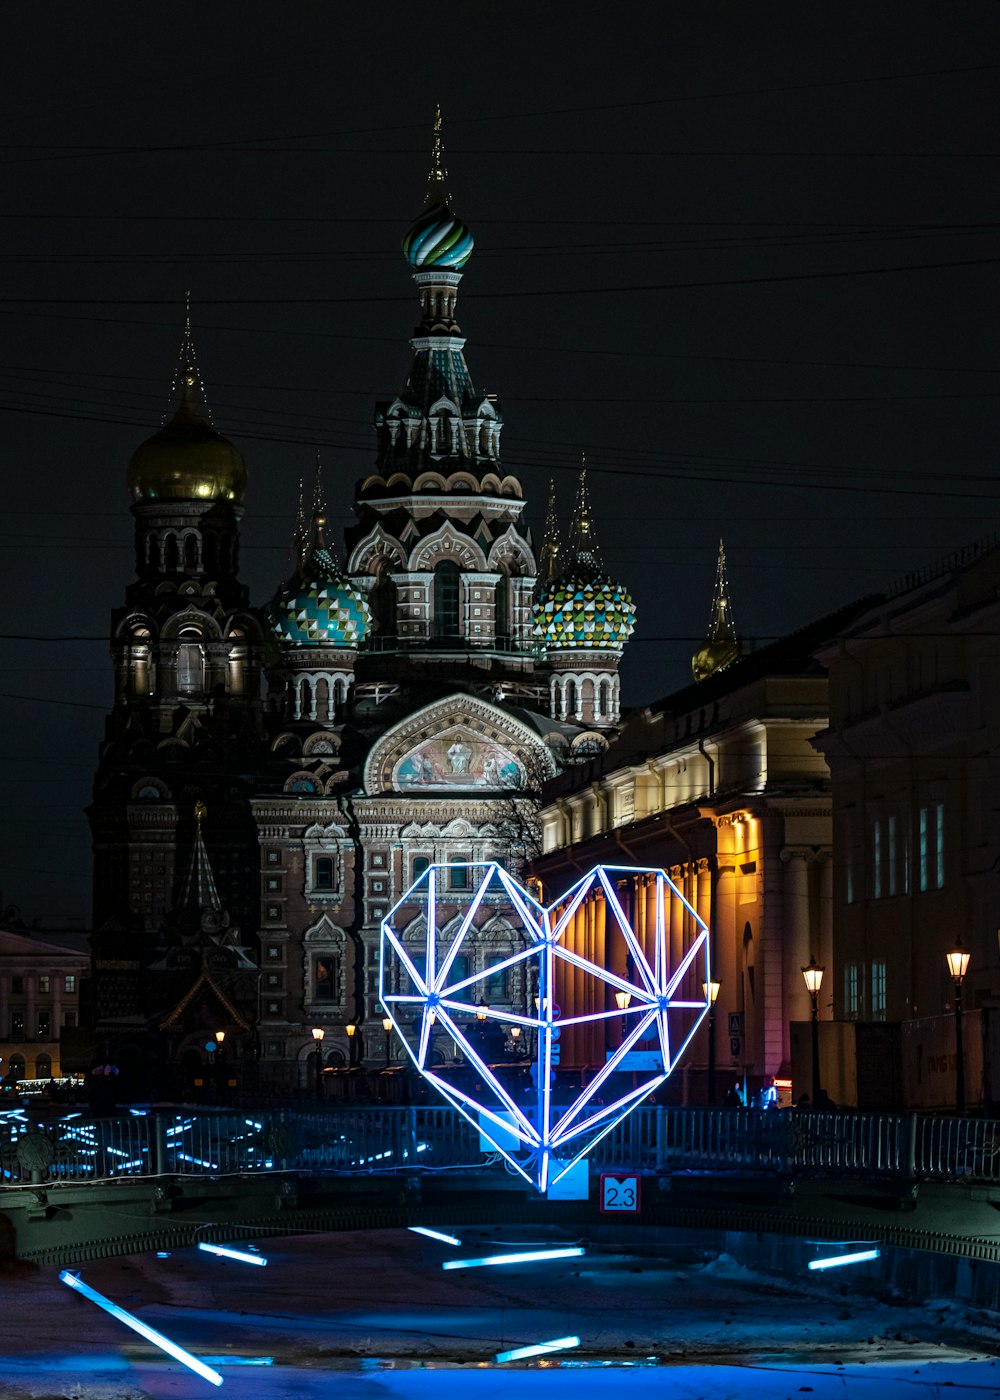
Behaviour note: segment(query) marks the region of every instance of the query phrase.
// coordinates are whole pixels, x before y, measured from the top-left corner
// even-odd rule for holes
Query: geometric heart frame
[[[381,922],[379,999],[411,1061],[424,1078],[486,1137],[513,1169],[544,1193],[673,1072],[710,1006],[709,928],[661,868],[596,866],[548,909],[497,863],[429,866]],[[605,1034],[619,1040],[585,1086],[566,1097],[553,1070],[564,1029],[606,1021]],[[532,1090],[518,1095],[474,1043],[486,1022],[524,1037],[532,1054]],[[626,970],[614,971],[570,946],[573,924],[587,899],[603,902],[606,961]],[[499,903],[519,936],[521,948],[497,961],[483,962],[480,919]],[[523,1012],[485,1003],[483,994],[490,978],[517,968],[528,992]],[[477,1078],[475,1092],[452,1080],[431,1060],[435,1035],[447,1038]],[[645,877],[644,931],[637,931],[627,916],[615,884],[637,876]],[[422,911],[426,925],[419,952],[405,942],[395,920],[415,907]],[[598,1010],[556,1006],[554,989],[571,981]],[[688,932],[677,967],[669,967],[670,929],[680,916]],[[639,1058],[644,1068],[623,1092],[620,1078]]]

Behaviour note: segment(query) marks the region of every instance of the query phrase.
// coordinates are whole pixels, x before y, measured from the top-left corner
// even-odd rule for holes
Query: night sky
[[[707,624],[718,538],[726,539],[736,627],[749,638],[778,636],[996,529],[997,312],[1000,13],[994,4],[884,3],[484,4],[453,6],[224,3],[121,4],[13,7],[4,14],[0,154],[0,422],[7,516],[3,529],[1,901],[52,925],[89,915],[90,857],[85,807],[112,685],[106,633],[133,569],[125,467],[132,449],[159,426],[176,358],[185,288],[193,292],[196,345],[217,427],[237,443],[250,465],[242,571],[260,605],[287,573],[298,478],[321,448],[336,539],[349,519],[353,485],[373,463],[372,404],[402,387],[417,304],[398,241],[423,202],[434,102],[442,102],[451,203],[477,236],[457,307],[476,387],[501,395],[505,466],[523,479],[537,542],[552,475],[567,515],[581,452],[586,452],[606,563],[634,592],[639,620],[623,664],[623,703],[639,705],[688,682],[690,655]]]

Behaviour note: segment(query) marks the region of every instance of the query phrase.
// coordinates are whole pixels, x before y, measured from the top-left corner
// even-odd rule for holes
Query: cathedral
[[[388,1056],[378,1004],[380,923],[430,864],[445,865],[443,943],[473,897],[469,863],[496,861],[515,871],[540,850],[537,812],[542,781],[604,750],[620,719],[618,663],[635,624],[632,597],[602,566],[583,469],[567,539],[561,544],[553,495],[537,557],[521,484],[500,462],[502,415],[495,397],[477,392],[465,358],[456,300],[474,237],[450,207],[438,119],[426,202],[401,245],[420,303],[408,370],[397,398],[375,406],[375,462],[361,472],[342,554],[328,538],[323,482],[318,466],[309,511],[300,504],[292,571],[263,606],[254,606],[239,578],[239,529],[249,482],[241,453],[212,425],[188,323],[183,337],[171,419],[134,452],[127,471],[135,528],[135,577],[111,620],[115,683],[90,809],[95,861],[93,967],[98,1044],[143,1090],[180,1091],[224,1064],[228,1082],[290,1089],[307,1083],[317,1046],[325,1065],[381,1064]],[[469,976],[518,949],[518,933],[487,898],[476,911]],[[483,985],[490,1003],[523,1009],[529,991],[509,968]],[[409,940],[424,936],[423,910],[417,897],[395,919]]]

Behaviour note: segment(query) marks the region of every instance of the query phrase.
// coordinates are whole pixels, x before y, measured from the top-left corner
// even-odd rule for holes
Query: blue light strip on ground
[[[203,1251],[238,1261],[260,1266],[265,1266],[268,1262],[266,1257],[220,1246],[214,1244],[199,1242],[198,1248]]]
[[[870,1249],[808,1262],[808,1269],[812,1271],[821,1270],[874,1260],[880,1257],[880,1248]]]
[[[496,1354],[496,1362],[501,1363],[515,1361],[580,1346],[580,1338],[576,1336],[570,1336],[507,1351]]]
[[[410,1232],[416,1233],[438,1241],[455,1246],[461,1246],[461,1240],[451,1235],[433,1230],[425,1227],[407,1227]]]
[[[542,1250],[490,1256],[460,1260],[445,1261],[442,1265],[443,1270],[452,1270],[476,1267],[522,1263],[582,1256],[585,1252],[584,1247],[564,1247]]]
[[[217,1372],[151,1327],[141,1321],[82,1281],[78,1275],[64,1269],[59,1274],[60,1280],[95,1303],[118,1320],[212,1384],[219,1387],[223,1382],[223,1377]]]

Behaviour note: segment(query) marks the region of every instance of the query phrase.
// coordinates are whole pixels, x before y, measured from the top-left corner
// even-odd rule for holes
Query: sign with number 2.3
[[[601,1180],[601,1213],[638,1212],[640,1207],[641,1178],[637,1175],[618,1176],[602,1173]]]

